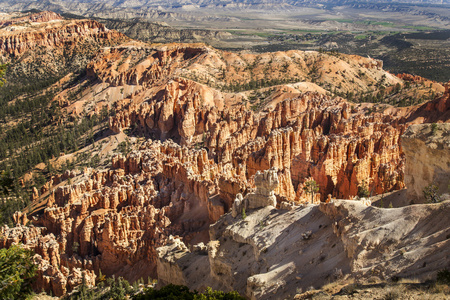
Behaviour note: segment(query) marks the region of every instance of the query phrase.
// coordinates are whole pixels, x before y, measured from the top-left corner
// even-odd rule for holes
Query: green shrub
[[[319,186],[316,182],[315,180],[311,179],[304,183],[303,190],[308,194],[311,196],[311,203],[313,203],[315,194],[319,191]]]
[[[208,287],[204,293],[200,293],[196,291],[191,291],[185,286],[169,284],[169,285],[162,287],[159,291],[152,288],[145,289],[143,293],[139,294],[133,296],[132,299],[137,300],[159,300],[157,299],[166,300],[221,300],[244,300],[244,298],[234,291],[226,293],[222,291],[214,291]]]
[[[163,299],[173,300],[178,299],[194,299],[194,295],[199,294],[196,292],[190,292],[186,286],[181,286],[170,284],[165,286],[158,290],[151,288],[146,288],[142,294],[134,295],[133,298],[134,300]]]
[[[368,189],[364,186],[360,185],[362,186],[358,186],[358,193],[357,191],[358,197],[363,198],[369,197],[370,194]]]
[[[111,299],[118,300],[124,300],[129,299],[129,296],[133,295],[136,291],[128,282],[128,281],[121,277],[115,278],[114,276],[106,279],[106,288],[105,285],[105,281],[101,281],[96,287],[89,288],[86,284],[85,278],[84,277],[81,285],[77,287],[75,291],[69,295],[67,295],[62,299],[69,300],[107,300]],[[102,275],[100,271],[99,276]]]
[[[34,253],[30,250],[22,248],[20,245],[13,245],[8,249],[0,249],[0,299],[24,299],[32,293],[31,283],[35,276],[37,267],[32,260]]]
[[[435,123],[434,122],[431,126],[431,131],[433,135],[436,134],[436,133],[438,129],[438,125]]]
[[[428,203],[439,203],[441,200],[440,196],[438,193],[438,186],[434,185],[435,184],[430,184],[423,189],[423,194],[425,198]]]

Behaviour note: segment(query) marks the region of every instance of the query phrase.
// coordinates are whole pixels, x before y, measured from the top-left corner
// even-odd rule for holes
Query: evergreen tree
[[[315,194],[319,191],[319,187],[315,180],[313,179],[309,179],[311,180],[306,181],[303,187],[303,189],[306,193],[311,195],[311,203],[313,203]]]
[[[441,200],[441,198],[439,194],[438,193],[438,186],[432,183],[424,188],[423,190],[423,194],[425,198],[428,203],[439,203]]]
[[[6,71],[8,65],[6,64],[0,64],[0,88],[5,83],[5,79],[4,78]]]
[[[7,249],[6,248],[0,249],[0,299],[25,299],[28,295],[32,293],[31,283],[36,273],[37,267],[32,261],[33,252],[24,248],[19,245],[13,245]]]

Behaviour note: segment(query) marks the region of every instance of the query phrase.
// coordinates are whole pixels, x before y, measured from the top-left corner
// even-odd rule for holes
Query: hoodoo
[[[394,278],[413,277],[423,281],[432,277],[440,268],[449,267],[449,200],[449,131],[450,109],[449,86],[412,75],[394,75],[384,70],[381,60],[329,51],[290,51],[261,53],[223,51],[201,43],[151,44],[132,40],[97,21],[84,19],[70,20],[50,11],[34,14],[17,14],[15,19],[0,15],[0,56],[9,66],[6,73],[11,75],[0,92],[0,102],[5,108],[0,114],[0,188],[1,206],[7,213],[13,207],[20,211],[2,217],[0,248],[10,248],[14,243],[32,251],[38,269],[33,287],[60,297],[77,290],[80,285],[93,286],[107,277],[122,278],[137,284],[153,284],[153,279],[158,278],[158,287],[171,283],[203,291],[209,286],[223,291],[236,291],[250,299],[291,299],[298,293],[338,280],[385,282]],[[420,103],[412,101],[412,94],[431,100]],[[10,81],[25,78],[20,88]],[[365,103],[362,99],[372,99],[374,103]],[[409,100],[410,106],[398,107]]]

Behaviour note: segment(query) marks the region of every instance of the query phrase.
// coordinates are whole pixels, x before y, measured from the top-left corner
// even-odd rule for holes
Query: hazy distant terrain
[[[92,17],[117,18],[144,18],[154,20],[166,20],[170,25],[189,26],[208,28],[254,28],[258,21],[265,21],[257,28],[286,29],[311,29],[319,24],[311,24],[307,21],[340,21],[348,19],[355,20],[380,21],[380,20],[398,23],[398,25],[431,26],[450,29],[449,14],[450,0],[434,1],[399,1],[388,4],[384,1],[372,1],[368,3],[364,1],[291,1],[287,0],[275,1],[240,1],[236,0],[220,1],[216,0],[202,1],[87,1],[47,0],[43,1],[17,0],[1,0],[0,9],[7,11],[12,11],[32,9],[51,10],[60,13],[72,13]],[[337,24],[325,24],[331,26],[326,29],[349,29],[348,27]],[[350,26],[354,28],[362,28],[365,26]]]
[[[275,51],[295,49],[302,50],[333,50],[344,53],[375,57],[384,60],[386,69],[394,73],[410,73],[441,81],[448,81],[450,77],[450,0],[436,1],[399,1],[386,3],[386,1],[328,1],[258,0],[252,1],[230,0],[221,1],[215,0],[157,1],[142,0],[104,1],[82,1],[52,0],[38,1],[16,0],[0,0],[0,11],[49,10],[72,16],[93,18],[105,24],[108,28],[115,29],[133,38],[149,42],[204,42],[218,48],[237,51],[244,50],[255,52]]]

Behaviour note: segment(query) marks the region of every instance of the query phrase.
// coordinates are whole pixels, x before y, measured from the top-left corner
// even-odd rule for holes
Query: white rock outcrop
[[[226,214],[210,227],[210,241],[206,252],[203,244],[193,248],[200,250],[195,252],[188,252],[169,245],[164,247],[163,256],[158,257],[158,266],[162,263],[171,268],[162,269],[158,267],[158,276],[163,280],[163,284],[174,283],[184,283],[191,289],[202,290],[208,286],[226,291],[235,290],[250,299],[292,299],[299,289],[306,290],[311,287],[316,288],[340,278],[348,276],[359,279],[372,279],[388,280],[394,276],[424,280],[435,275],[438,270],[450,267],[449,257],[450,253],[449,225],[444,221],[450,213],[450,201],[434,204],[425,204],[389,209],[367,206],[362,201],[334,200],[333,202],[295,207],[291,210],[278,210],[271,206],[249,211],[245,219],[235,218],[230,214]]]
[[[439,124],[419,124],[409,126],[406,132],[402,135],[401,139],[403,151],[406,156],[405,176],[404,180],[407,188],[407,194],[408,198],[415,203],[423,203],[425,200],[423,193],[423,189],[430,185],[436,185],[438,189],[437,193],[440,195],[449,193],[450,183],[450,123],[443,123]]]
[[[269,206],[276,207],[276,197],[274,191],[277,187],[279,183],[277,172],[276,168],[272,168],[263,172],[258,171],[255,175],[254,179],[255,183],[256,189],[254,193],[250,193],[243,197],[241,193],[237,194],[237,195],[232,207],[232,216],[236,217],[241,214],[244,210],[247,211],[250,209],[255,209]]]

